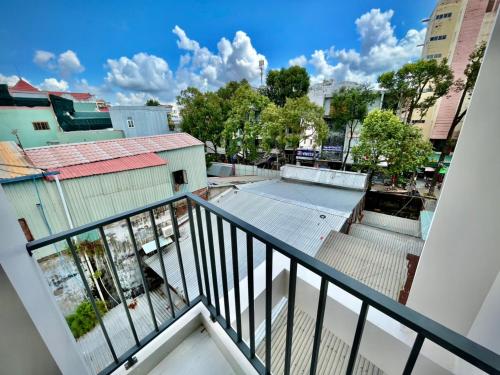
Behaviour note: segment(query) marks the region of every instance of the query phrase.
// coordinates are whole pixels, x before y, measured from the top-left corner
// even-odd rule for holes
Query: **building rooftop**
[[[16,178],[22,176],[27,176],[40,174],[44,171],[34,166],[15,142],[9,141],[5,141],[0,143],[0,179],[7,179]]]
[[[178,149],[192,146],[203,145],[203,143],[190,135],[186,133],[174,133],[155,136],[131,138],[109,140],[90,142],[42,147],[27,149],[26,154],[35,166],[40,168],[53,169],[75,165],[126,157],[137,155]]]

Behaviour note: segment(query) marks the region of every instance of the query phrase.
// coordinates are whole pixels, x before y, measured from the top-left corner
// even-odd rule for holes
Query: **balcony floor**
[[[148,374],[151,375],[156,375],[173,374],[180,375],[184,374],[189,375],[194,375],[201,374],[205,375],[236,374],[208,333],[203,327],[200,327],[187,337],[171,352]]]

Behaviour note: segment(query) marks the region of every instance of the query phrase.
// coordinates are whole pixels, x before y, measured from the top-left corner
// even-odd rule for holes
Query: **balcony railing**
[[[311,359],[310,374],[316,373],[329,283],[333,284],[362,301],[353,341],[351,346],[346,373],[352,375],[363,333],[368,311],[372,307],[418,333],[405,364],[403,374],[411,374],[425,340],[429,340],[487,373],[500,374],[500,356],[459,334],[397,302],[274,237],[195,195],[189,193],[177,196],[64,232],[28,243],[27,248],[30,254],[46,246],[65,241],[71,253],[113,358],[113,363],[102,370],[102,374],[110,373],[124,363],[131,361],[131,357],[198,303],[203,303],[210,312],[213,320],[217,321],[260,375],[271,373],[272,270],[274,250],[290,260],[284,374],[290,374],[292,358],[294,312],[297,280],[297,266],[302,266],[321,278],[320,288]],[[167,288],[168,305],[172,312],[171,318],[161,325],[157,322],[143,268],[143,264],[131,222],[131,216],[147,213],[150,219],[165,285],[169,285],[162,253],[166,247],[160,247],[160,240],[155,221],[154,210],[163,206],[169,207],[175,240],[175,248],[186,306],[175,311],[170,290]],[[111,271],[117,283],[118,292],[136,345],[118,357],[85,276],[73,239],[75,236],[98,229],[107,258],[111,263]],[[125,299],[123,291],[104,231],[104,226],[125,220],[139,269],[154,328],[149,335],[139,339]],[[264,363],[256,356],[255,337],[254,272],[254,239],[265,245],[265,358]],[[186,202],[191,237],[198,295],[194,297],[189,295],[179,237],[179,226],[172,204]],[[242,330],[241,293],[239,279],[238,252],[244,250],[247,264],[248,323],[249,331],[248,340],[244,340]],[[231,271],[234,282],[235,327],[231,322],[228,277]],[[246,237],[246,249],[238,249],[237,230],[242,231]],[[216,274],[216,252],[214,246],[215,235],[219,246],[220,275]],[[232,267],[227,267],[226,254],[231,251]],[[224,239],[230,237],[231,249],[225,249]],[[218,277],[222,280],[222,300],[219,295]],[[230,227],[229,233],[224,233],[224,223]],[[212,227],[212,217],[216,220],[216,228]],[[202,208],[206,216],[203,221]]]

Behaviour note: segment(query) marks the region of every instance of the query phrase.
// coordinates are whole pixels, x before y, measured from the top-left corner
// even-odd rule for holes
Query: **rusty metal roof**
[[[9,179],[40,174],[44,171],[43,170],[36,168],[29,160],[17,144],[11,141],[6,141],[4,142],[0,142],[0,179]]]
[[[120,158],[89,163],[70,166],[55,169],[54,171],[59,172],[58,178],[61,180],[111,173],[143,168],[164,165],[168,162],[154,153],[146,153],[148,154],[143,154]],[[49,180],[54,179],[54,176],[46,176]]]
[[[200,141],[187,133],[175,133],[155,136],[118,139],[81,143],[59,145],[27,149],[26,153],[31,161],[36,167],[48,169],[53,169],[75,165],[91,163],[101,161],[157,152],[166,151],[204,144]]]

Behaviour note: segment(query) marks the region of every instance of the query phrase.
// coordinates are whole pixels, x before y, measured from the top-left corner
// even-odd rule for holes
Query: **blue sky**
[[[125,1],[15,1],[2,5],[3,18],[0,28],[0,80],[10,82],[19,75],[42,88],[93,91],[111,101],[129,104],[142,101],[147,97],[156,97],[164,101],[172,101],[181,88],[191,85],[213,90],[228,80],[245,78],[258,83],[258,59],[265,59],[267,69],[285,67],[291,63],[306,66],[314,82],[329,79],[373,82],[381,71],[394,68],[419,56],[419,45],[425,34],[424,25],[419,21],[431,13],[435,0],[408,1],[404,0],[302,1],[259,2],[255,1],[177,1],[173,2]]]

